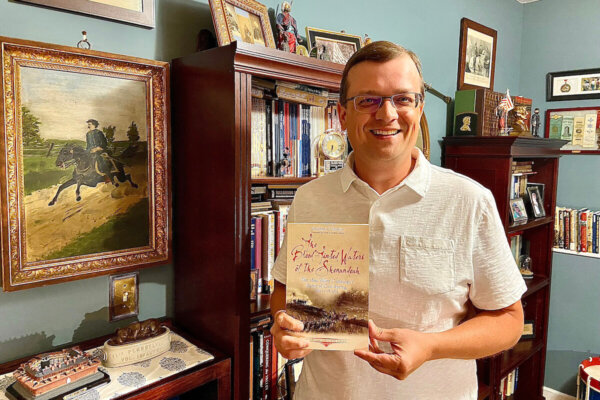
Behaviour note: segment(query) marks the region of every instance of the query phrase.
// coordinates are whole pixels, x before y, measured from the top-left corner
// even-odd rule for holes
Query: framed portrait
[[[523,199],[522,198],[510,199],[510,206],[511,218],[514,224],[518,224],[527,223],[528,217]]]
[[[109,278],[109,321],[114,321],[136,316],[139,314],[139,293],[138,272],[134,272],[120,275],[111,275]]]
[[[24,2],[90,15],[152,28],[156,27],[155,26],[154,0],[19,0]]]
[[[362,47],[362,40],[361,36],[314,28],[310,27],[306,27],[306,36],[309,47],[309,52],[312,56],[322,60],[329,61],[341,64],[345,64],[354,53]]]
[[[547,73],[546,79],[546,101],[573,100],[600,99],[600,68],[587,69]]]
[[[458,79],[457,90],[470,89],[485,88],[493,90],[497,42],[497,31],[482,25],[466,18],[461,18],[461,28],[459,52]]]
[[[169,76],[167,63],[93,51],[0,37],[3,81],[0,118],[1,126],[0,187],[2,250],[2,285],[4,290],[11,291],[106,274],[129,271],[145,266],[168,263],[170,259],[170,178],[168,86]]]
[[[544,217],[545,213],[542,196],[540,192],[538,187],[534,186],[527,186],[526,189],[528,200],[533,216],[536,218]]]
[[[217,38],[218,45],[223,46],[237,40],[244,42],[268,47],[275,48],[275,44],[273,35],[266,6],[254,0],[209,0],[209,4]]]
[[[540,201],[543,205],[544,199],[545,184],[541,183],[531,182],[527,182],[526,187],[526,188],[533,187],[537,188],[540,195]]]

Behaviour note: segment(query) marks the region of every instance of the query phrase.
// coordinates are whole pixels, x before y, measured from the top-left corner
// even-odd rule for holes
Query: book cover
[[[598,148],[597,144],[596,125],[597,119],[596,112],[592,114],[586,114],[585,117],[584,124],[583,143],[583,147],[590,148]]]
[[[309,348],[323,350],[351,350],[368,347],[368,299],[369,277],[369,226],[365,224],[325,224],[291,223],[287,225],[287,261],[286,312],[304,323],[304,331],[298,334],[309,341]]]
[[[562,131],[560,137],[560,139],[572,141],[572,138],[574,126],[574,117],[572,116],[564,115],[562,121]]]
[[[580,116],[574,118],[574,130],[572,142],[573,145],[582,146],[583,144],[583,139],[585,124],[585,118]]]
[[[550,117],[549,130],[549,138],[554,139],[559,139],[561,138],[562,126],[562,115],[555,114]]]

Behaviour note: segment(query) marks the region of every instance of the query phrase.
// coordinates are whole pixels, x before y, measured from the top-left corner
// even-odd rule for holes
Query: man
[[[99,124],[97,120],[91,119],[86,122],[88,127],[88,131],[86,134],[86,151],[91,154],[95,154],[99,152],[107,152],[108,144],[107,140],[103,132],[98,129]]]
[[[296,399],[477,399],[476,360],[514,346],[522,333],[523,313],[520,298],[526,288],[512,256],[490,191],[473,181],[451,171],[431,165],[415,146],[423,108],[424,87],[419,60],[415,54],[389,42],[374,42],[359,51],[349,60],[343,73],[338,111],[342,128],[346,130],[354,150],[343,169],[311,182],[299,188],[287,219],[292,222],[370,223],[370,258],[369,331],[371,343],[368,349],[346,352],[306,350],[307,342],[294,334],[302,329],[302,323],[285,314],[286,248],[285,241],[273,270],[276,282],[270,305],[275,320],[271,331],[278,350],[287,358],[305,357],[303,370],[296,388]],[[465,320],[470,308],[477,309],[476,316]]]

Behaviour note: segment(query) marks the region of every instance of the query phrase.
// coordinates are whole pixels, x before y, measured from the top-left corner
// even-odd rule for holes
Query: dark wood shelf
[[[507,232],[510,233],[516,232],[533,228],[554,222],[554,219],[551,215],[546,217],[538,218],[526,221],[527,223],[515,225],[511,225],[507,228]]]
[[[262,177],[256,178],[252,178],[251,182],[253,185],[258,184],[268,185],[269,184],[303,184],[315,179],[317,177]]]
[[[531,339],[525,340],[519,342],[511,349],[502,353],[500,357],[500,376],[505,376],[513,370],[521,365],[537,352],[544,348],[544,342],[540,339]]]
[[[256,301],[252,301],[250,304],[250,316],[251,320],[255,320],[263,317],[270,314],[270,295],[266,294],[259,294]]]
[[[484,400],[488,398],[492,389],[489,386],[482,382],[478,382],[478,395],[477,399],[480,400]]]
[[[527,284],[527,289],[525,293],[521,296],[524,298],[529,296],[546,287],[550,285],[550,279],[547,277],[536,275],[531,279],[525,280],[526,286]]]

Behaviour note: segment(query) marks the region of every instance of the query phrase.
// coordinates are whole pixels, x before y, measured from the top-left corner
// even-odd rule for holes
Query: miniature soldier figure
[[[281,50],[296,53],[296,45],[298,41],[298,33],[296,21],[291,15],[291,4],[287,2],[282,2],[282,12],[277,15],[276,24],[279,34],[277,47]]]
[[[534,113],[531,118],[532,135],[535,137],[539,137],[538,133],[540,125],[540,121],[539,108],[534,108]]]

